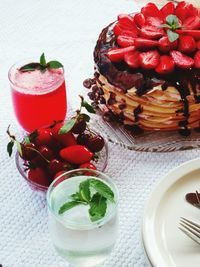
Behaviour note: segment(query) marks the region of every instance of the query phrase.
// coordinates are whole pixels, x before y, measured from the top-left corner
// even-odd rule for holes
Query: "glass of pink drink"
[[[64,74],[64,70],[62,67],[53,69],[47,68],[42,71],[38,69],[27,71],[21,71],[20,68],[26,64],[17,64],[12,66],[8,74],[11,86],[12,97],[15,114],[19,123],[27,132],[31,132],[36,129],[43,126],[49,125],[55,121],[61,120],[65,119],[67,107],[66,96],[66,92]]]

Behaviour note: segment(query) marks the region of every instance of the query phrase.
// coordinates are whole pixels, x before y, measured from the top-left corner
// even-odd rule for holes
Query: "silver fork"
[[[197,224],[197,223],[183,217],[181,217],[180,220],[180,224],[178,228],[185,234],[194,241],[200,245],[200,224]]]

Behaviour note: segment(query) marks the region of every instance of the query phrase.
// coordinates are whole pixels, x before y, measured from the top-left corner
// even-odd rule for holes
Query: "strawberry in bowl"
[[[103,29],[97,41],[94,51],[95,72],[91,84],[85,81],[83,85],[92,91],[88,94],[90,98],[103,112],[104,118],[119,122],[134,135],[140,134],[145,131],[176,131],[185,136],[190,135],[192,129],[200,129],[200,90],[199,86],[200,80],[200,9],[187,2],[182,1],[178,3],[169,2],[160,8],[153,3],[147,3],[138,13],[123,14],[119,14],[116,21],[111,23]]]
[[[82,113],[82,109],[86,106],[86,109],[93,113],[93,109],[81,96],[81,106],[74,117],[67,121],[58,121],[49,126],[37,129],[31,133],[23,135],[22,142],[18,141],[16,137],[10,133],[10,129],[8,128],[7,132],[10,138],[10,142],[8,143],[7,150],[10,156],[11,156],[14,143],[17,147],[16,160],[16,164],[20,173],[26,180],[32,189],[36,191],[45,192],[52,181],[60,175],[70,170],[81,168],[104,171],[106,167],[108,154],[107,145],[104,138],[98,133],[90,129],[88,122],[90,119],[89,115]]]

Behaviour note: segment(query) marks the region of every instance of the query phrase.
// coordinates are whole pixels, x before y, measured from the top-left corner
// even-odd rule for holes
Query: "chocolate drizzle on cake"
[[[183,115],[184,118],[178,122],[179,130],[180,134],[187,136],[190,134],[189,123],[190,109],[189,111],[191,95],[195,99],[195,103],[200,103],[200,69],[184,69],[176,68],[173,73],[166,75],[160,75],[154,71],[149,71],[142,69],[132,69],[124,62],[115,63],[111,62],[107,56],[107,51],[110,49],[119,47],[116,41],[116,37],[112,30],[115,23],[111,23],[109,26],[102,30],[96,45],[94,52],[94,58],[96,65],[96,70],[94,75],[95,79],[90,79],[84,82],[85,87],[93,89],[88,95],[94,104],[107,104],[110,106],[117,103],[115,94],[111,92],[108,100],[106,101],[103,88],[104,84],[99,79],[99,74],[103,75],[111,85],[118,88],[124,95],[132,88],[136,89],[136,93],[139,97],[144,95],[156,87],[160,85],[163,91],[167,90],[169,86],[176,88],[179,93],[181,99],[182,107],[175,111],[177,116]],[[138,105],[133,112],[135,121],[133,125],[127,125],[127,128],[133,132],[138,133],[142,132],[139,126],[139,116],[142,112],[142,105]],[[126,103],[119,103],[118,107],[120,112],[118,116],[110,110],[105,115],[106,120],[107,119],[121,121],[125,120],[123,110],[126,109]],[[94,86],[97,81],[98,87]]]

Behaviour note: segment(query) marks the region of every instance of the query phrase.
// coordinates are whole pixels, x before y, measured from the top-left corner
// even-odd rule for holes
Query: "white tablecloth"
[[[0,140],[0,263],[5,267],[62,267],[67,266],[66,262],[56,255],[50,241],[47,224],[46,202],[44,198],[33,193],[19,174],[15,166],[14,157],[10,159],[6,152],[6,146],[8,139],[5,132],[9,123],[14,131],[18,133],[19,129],[13,113],[7,76],[8,68],[15,62],[24,58],[39,57],[40,53],[45,52],[47,59],[59,59],[65,66],[67,84],[72,84],[70,80],[72,71],[82,59],[92,55],[94,44],[102,28],[115,19],[118,13],[132,12],[138,8],[134,1],[128,0],[49,0],[22,0],[18,1],[10,0],[0,0],[0,7]],[[111,256],[102,266],[107,267],[143,267],[148,266],[143,252],[141,240],[141,221],[144,204],[155,184],[172,168],[188,160],[199,156],[199,151],[190,151],[167,154],[160,154],[140,153],[126,150],[109,144],[110,156],[106,173],[115,179],[120,191],[120,230],[118,242]],[[68,100],[73,102],[72,94],[68,94]],[[77,88],[69,88],[69,90],[77,90]]]

